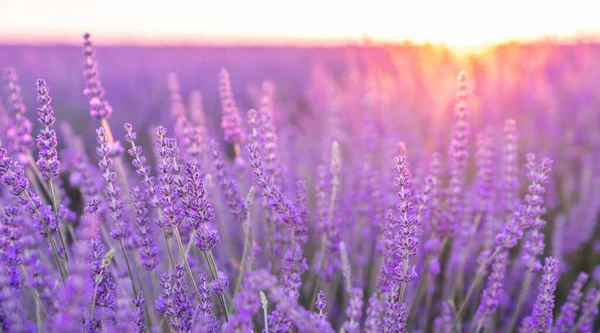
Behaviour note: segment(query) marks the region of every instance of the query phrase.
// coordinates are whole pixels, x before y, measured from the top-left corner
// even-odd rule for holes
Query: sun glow
[[[579,33],[600,33],[600,22],[594,14],[600,12],[600,1],[574,0],[568,3],[554,0],[507,1],[461,0],[448,1],[442,0],[405,1],[391,0],[355,1],[333,0],[278,1],[272,0],[238,1],[232,0],[210,1],[183,0],[150,2],[138,0],[123,1],[117,0],[93,1],[49,0],[0,1],[0,42],[70,42],[79,39],[73,36],[87,30],[94,33],[96,41],[110,43],[167,44],[189,44],[207,42],[242,42],[251,43],[278,42],[295,43],[316,42],[320,43],[358,41],[365,36],[374,41],[403,41],[441,43],[456,47],[474,47],[508,40],[538,38],[547,36],[570,37]]]

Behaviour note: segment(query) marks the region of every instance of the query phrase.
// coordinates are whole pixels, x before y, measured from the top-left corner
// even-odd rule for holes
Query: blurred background
[[[323,1],[206,1],[178,0],[167,3],[142,1],[5,0],[0,2],[0,67],[14,67],[20,77],[26,103],[33,111],[35,79],[44,77],[53,89],[55,108],[68,119],[79,123],[82,131],[92,129],[85,98],[82,93],[82,33],[89,32],[98,49],[97,58],[108,99],[115,109],[114,122],[128,121],[140,126],[168,121],[167,72],[178,73],[184,93],[197,88],[203,92],[206,112],[217,130],[220,116],[217,89],[218,70],[223,66],[230,72],[234,91],[242,111],[254,106],[262,80],[270,80],[276,84],[280,124],[302,127],[302,123],[318,116],[326,107],[318,95],[326,92],[318,85],[328,85],[354,96],[368,86],[377,90],[381,108],[407,112],[412,121],[384,112],[394,126],[398,122],[414,128],[412,140],[441,137],[429,133],[446,130],[444,123],[452,114],[454,76],[464,68],[473,79],[472,121],[480,125],[500,122],[507,117],[523,117],[521,124],[533,122],[555,132],[566,115],[574,126],[595,125],[595,112],[583,112],[597,104],[598,48],[596,44],[600,26],[595,13],[600,12],[600,2],[577,0],[567,3],[538,0],[526,1],[510,0],[501,2],[468,0],[444,1],[427,0],[418,2],[377,0],[368,2],[335,0]],[[352,110],[343,110],[347,121],[356,121]],[[568,140],[574,140],[578,131],[564,131]]]

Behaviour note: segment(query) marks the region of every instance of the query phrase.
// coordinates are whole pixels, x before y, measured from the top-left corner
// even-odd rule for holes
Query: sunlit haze
[[[5,0],[0,2],[0,43],[66,43],[79,42],[79,34],[89,30],[100,43],[176,44],[247,42],[248,43],[281,42],[287,43],[360,41],[366,37],[375,41],[403,41],[444,43],[453,46],[469,47],[510,40],[552,37],[567,38],[582,34],[591,35],[600,32],[600,21],[597,16],[600,11],[600,1],[580,0],[565,1],[543,0],[513,0],[497,1],[465,0],[441,1],[429,0],[417,1],[383,0],[362,1],[322,0],[289,1],[275,0],[236,1],[232,0],[207,1],[187,0],[162,1],[120,0],[89,1],[58,0]]]

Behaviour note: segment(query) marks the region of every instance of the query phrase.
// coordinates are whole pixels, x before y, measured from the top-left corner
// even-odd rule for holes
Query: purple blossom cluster
[[[599,331],[600,284],[596,222],[600,206],[593,200],[600,192],[600,145],[572,143],[576,163],[570,166],[558,152],[544,148],[530,135],[531,125],[516,119],[493,119],[478,123],[489,97],[471,85],[485,79],[460,71],[454,88],[445,88],[448,101],[440,128],[413,126],[418,115],[402,112],[402,123],[394,120],[394,109],[412,108],[409,97],[400,99],[390,76],[367,65],[336,77],[317,64],[307,101],[315,111],[313,120],[290,113],[289,93],[271,78],[259,84],[248,82],[247,96],[232,85],[227,69],[215,74],[215,95],[187,86],[174,71],[164,76],[167,83],[165,108],[168,120],[161,126],[142,121],[131,111],[113,111],[106,98],[90,34],[84,34],[83,88],[96,132],[91,134],[69,122],[61,107],[53,108],[62,97],[53,87],[53,100],[45,80],[18,83],[16,69],[7,69],[7,108],[0,110],[0,168],[0,332],[121,332],[226,333],[271,332],[421,333],[496,332],[583,333]],[[35,148],[25,104],[37,102],[37,138]],[[206,107],[211,97],[221,108]]]

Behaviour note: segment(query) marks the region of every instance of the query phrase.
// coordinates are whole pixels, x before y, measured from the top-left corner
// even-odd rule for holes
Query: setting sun
[[[367,2],[334,0],[278,1],[267,0],[249,1],[205,1],[181,0],[168,2],[128,1],[109,0],[103,1],[83,1],[61,0],[49,1],[27,0],[23,1],[3,1],[0,5],[0,42],[20,41],[45,42],[72,42],[74,34],[91,30],[101,43],[180,44],[209,42],[214,43],[244,42],[248,43],[281,42],[292,43],[315,42],[335,43],[360,40],[365,37],[377,41],[404,41],[441,43],[457,47],[470,47],[516,39],[531,39],[551,36],[565,38],[584,33],[589,34],[600,32],[600,23],[596,15],[600,10],[600,1],[576,0],[570,2],[534,0],[481,1],[473,0],[438,1],[408,1],[376,0]]]

